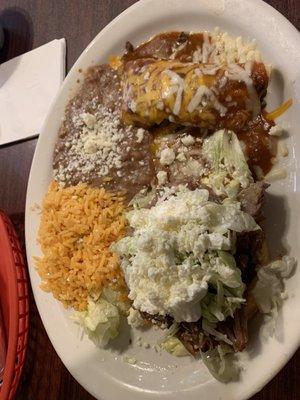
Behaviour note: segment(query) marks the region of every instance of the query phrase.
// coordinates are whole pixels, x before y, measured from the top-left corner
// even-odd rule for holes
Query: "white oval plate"
[[[259,327],[254,325],[249,350],[243,358],[244,369],[239,382],[224,385],[213,379],[200,362],[186,358],[177,359],[165,353],[160,355],[152,349],[145,349],[136,345],[136,337],[128,348],[128,332],[115,344],[113,352],[97,349],[88,339],[79,337],[78,328],[68,319],[68,312],[48,294],[39,289],[40,280],[35,270],[33,257],[41,253],[36,241],[39,215],[31,209],[34,203],[41,203],[52,175],[51,161],[58,130],[67,100],[78,86],[77,79],[81,77],[79,71],[95,63],[104,63],[109,55],[122,53],[126,39],[136,45],[156,33],[168,30],[211,30],[216,26],[232,35],[256,39],[265,59],[274,65],[277,70],[270,86],[268,108],[279,105],[283,99],[294,98],[294,106],[281,118],[289,127],[289,136],[286,140],[290,151],[287,162],[289,170],[288,177],[282,182],[273,184],[267,199],[267,214],[271,248],[277,249],[288,248],[296,258],[300,259],[300,251],[298,234],[300,221],[297,217],[299,208],[299,198],[297,185],[300,144],[299,128],[300,124],[299,102],[300,86],[299,72],[300,58],[300,39],[298,31],[279,13],[261,0],[146,0],[139,2],[124,12],[108,25],[92,42],[82,54],[68,75],[49,113],[38,142],[32,166],[28,187],[26,211],[26,242],[31,281],[37,305],[45,327],[55,349],[69,371],[89,392],[99,399],[116,399],[121,395],[124,400],[165,398],[174,400],[183,398],[208,400],[225,399],[231,400],[248,398],[263,387],[287,362],[299,345],[300,329],[300,284],[299,269],[287,284],[288,298],[285,302],[277,324],[276,337],[264,342],[258,334]],[[122,360],[124,355],[137,358],[137,364],[131,365]],[[154,343],[158,333],[151,331],[144,340]]]

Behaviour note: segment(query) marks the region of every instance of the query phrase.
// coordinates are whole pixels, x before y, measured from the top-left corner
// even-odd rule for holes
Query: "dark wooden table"
[[[0,53],[0,63],[46,43],[52,39],[65,37],[67,42],[67,71],[71,67],[84,48],[105,25],[122,11],[136,1],[133,0],[0,0],[0,23],[5,29],[7,34],[5,47]],[[40,319],[33,299],[31,299],[30,336],[27,358],[23,376],[16,399],[21,400],[89,400],[93,399],[72,377],[66,369],[56,354],[48,338]],[[0,207],[15,218],[23,219],[27,181],[32,158],[36,144],[36,138],[24,142],[6,146],[0,148]],[[300,371],[300,350],[296,354],[282,371],[259,393],[251,400],[300,400],[300,385],[298,379]],[[300,25],[300,0],[267,0],[272,5],[284,15],[299,29]]]

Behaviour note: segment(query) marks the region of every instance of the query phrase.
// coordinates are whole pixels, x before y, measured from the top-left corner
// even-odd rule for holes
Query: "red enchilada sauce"
[[[204,40],[203,33],[191,33],[191,34],[183,32],[166,32],[153,37],[153,38],[135,48],[131,47],[130,43],[127,43],[127,52],[122,58],[126,61],[143,58],[147,58],[168,59],[173,58],[182,62],[187,62],[192,61],[192,55],[197,49],[201,48]]]
[[[271,136],[267,133],[273,124],[268,123],[262,114],[252,121],[243,129],[237,132],[238,137],[245,145],[245,151],[248,158],[247,162],[248,162],[250,169],[255,173],[254,167],[259,166],[265,175],[267,173],[272,169],[272,158],[276,155],[277,149],[277,139]]]

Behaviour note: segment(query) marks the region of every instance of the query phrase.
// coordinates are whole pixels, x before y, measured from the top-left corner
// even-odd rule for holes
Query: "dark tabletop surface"
[[[56,38],[65,38],[67,43],[67,72],[85,47],[105,25],[121,12],[135,2],[134,0],[6,0],[0,0],[0,24],[6,29],[6,41],[4,49],[0,53],[0,63],[46,43]],[[21,400],[89,400],[94,399],[71,376],[56,354],[47,336],[36,308],[33,298],[31,299],[30,335],[27,357],[24,372],[16,399]],[[0,147],[0,208],[4,209],[16,221],[22,221],[24,215],[26,188],[31,162],[36,144],[36,138],[19,143]],[[251,400],[300,400],[300,385],[298,380],[300,371],[300,349],[286,366],[261,392],[254,396]],[[285,16],[299,29],[300,25],[300,0],[267,0],[273,6]]]

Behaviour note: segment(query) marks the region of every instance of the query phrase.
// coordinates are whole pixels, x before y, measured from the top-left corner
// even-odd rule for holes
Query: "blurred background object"
[[[7,7],[1,13],[1,7],[4,0],[0,0],[0,31],[2,28],[2,48],[1,45],[1,32],[0,35],[0,64],[29,51],[32,49],[33,33],[32,22],[29,13],[18,7]]]
[[[4,42],[4,32],[2,26],[0,26],[0,50],[3,46]]]
[[[4,370],[6,355],[6,341],[5,332],[4,323],[2,315],[1,304],[0,305],[0,387],[2,386],[3,380]]]
[[[1,381],[0,392],[0,396],[1,400],[9,400],[13,399],[18,387],[24,364],[28,339],[29,323],[29,300],[26,268],[23,256],[23,251],[16,233],[11,221],[4,212],[0,210],[0,306],[1,310],[0,327],[0,377]]]

